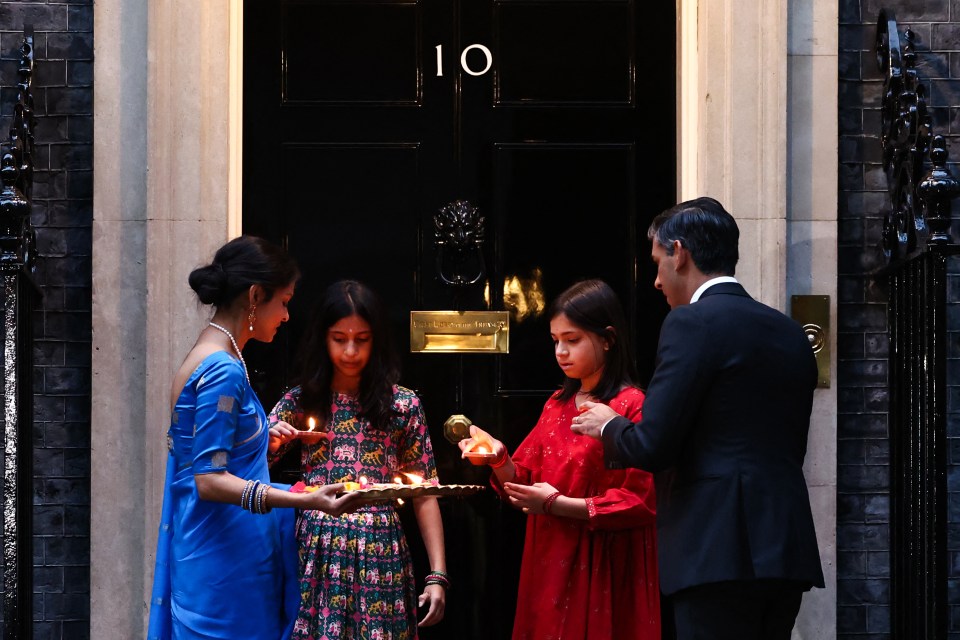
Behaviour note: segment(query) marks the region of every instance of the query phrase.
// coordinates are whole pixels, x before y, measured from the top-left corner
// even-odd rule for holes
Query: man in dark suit
[[[655,369],[648,388],[641,422],[632,423],[604,405],[588,402],[572,426],[572,431],[603,440],[607,467],[636,467],[656,473],[658,538],[661,590],[672,599],[678,640],[789,640],[805,590],[825,586],[803,469],[817,368],[812,349],[801,327],[783,314],[752,299],[733,277],[738,257],[739,230],[733,217],[713,198],[700,198],[679,204],[657,216],[647,233],[658,270],[655,286],[663,292],[671,309],[662,326]]]

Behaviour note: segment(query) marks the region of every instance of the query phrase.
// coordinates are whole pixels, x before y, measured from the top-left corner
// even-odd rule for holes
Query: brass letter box
[[[457,353],[509,353],[509,311],[411,311],[410,318],[410,352]]]

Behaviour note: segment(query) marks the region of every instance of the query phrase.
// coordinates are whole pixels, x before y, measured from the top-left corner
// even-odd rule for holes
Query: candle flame
[[[403,476],[404,474],[410,480],[411,484],[423,484],[424,478],[421,476],[415,474],[403,472]],[[399,482],[399,478],[396,480]]]
[[[477,447],[476,451],[482,454],[486,454],[490,453],[489,448],[485,445],[482,444]]]
[[[361,475],[358,479],[358,481],[362,488],[367,486],[368,482],[368,480],[366,476],[365,475]]]
[[[314,431],[316,426],[316,422],[315,418],[311,416],[311,417],[308,418],[307,423],[308,427],[308,431]]]

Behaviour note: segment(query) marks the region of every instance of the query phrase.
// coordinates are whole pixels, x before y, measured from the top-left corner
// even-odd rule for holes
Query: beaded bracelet
[[[240,505],[244,510],[252,511],[252,505],[257,488],[261,483],[257,480],[248,480],[244,490],[241,495],[241,501]]]
[[[448,576],[445,572],[439,571],[432,571],[426,576],[425,585],[437,585],[441,586],[445,589],[449,590],[451,584]]]
[[[549,495],[544,501],[542,508],[544,514],[550,514],[552,508],[557,498],[561,495],[560,491],[556,491]]]
[[[271,509],[266,502],[266,495],[271,487],[269,484],[261,484],[257,488],[255,499],[251,506],[251,512],[258,514],[263,514],[268,513]]]
[[[252,489],[254,481],[252,480],[247,480],[243,490],[241,494],[240,501],[240,507],[246,509],[246,499],[249,492]]]

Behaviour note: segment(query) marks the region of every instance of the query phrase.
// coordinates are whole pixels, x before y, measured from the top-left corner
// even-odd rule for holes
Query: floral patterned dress
[[[301,606],[291,637],[300,640],[411,640],[417,639],[417,600],[411,554],[393,501],[365,505],[355,512],[335,517],[320,511],[303,511],[296,520],[301,574],[300,582]],[[312,445],[301,443],[301,467],[304,481],[308,486],[357,480],[364,475],[369,482],[392,482],[398,471],[415,474],[430,480],[437,476],[430,438],[420,400],[413,391],[396,385],[393,390],[393,417],[386,432],[375,428],[360,413],[358,398],[338,393],[333,399],[326,439]],[[299,402],[300,390],[297,386],[285,394],[268,416],[270,425],[282,419],[298,429],[306,429],[309,416],[304,414]],[[269,457],[271,465],[283,454],[290,443]]]

